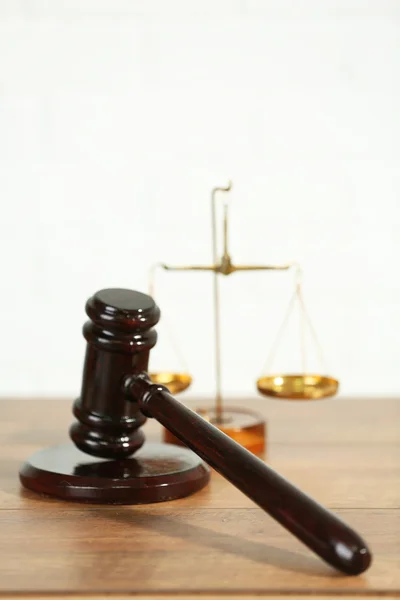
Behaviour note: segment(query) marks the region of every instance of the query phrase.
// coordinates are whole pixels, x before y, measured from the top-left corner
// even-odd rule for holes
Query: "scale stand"
[[[232,191],[231,181],[226,187],[217,187],[212,190],[211,197],[212,259],[212,265],[195,265],[173,266],[163,263],[156,264],[151,268],[149,294],[154,297],[156,267],[168,271],[210,271],[213,275],[213,288],[215,347],[215,401],[213,407],[197,407],[196,412],[229,436],[255,454],[261,454],[265,451],[266,425],[263,415],[245,409],[224,406],[222,391],[222,372],[220,322],[220,304],[219,281],[220,276],[229,276],[235,273],[246,271],[287,271],[293,267],[296,271],[296,288],[283,323],[271,351],[270,363],[296,300],[298,301],[301,312],[301,341],[303,369],[301,373],[285,374],[270,373],[259,378],[256,383],[259,393],[267,397],[296,400],[317,400],[337,394],[339,383],[333,377],[307,372],[305,365],[304,338],[304,322],[306,322],[319,349],[320,345],[305,306],[301,291],[301,270],[297,262],[283,265],[234,265],[228,250],[228,213],[229,205],[226,199],[223,204],[223,246],[222,255],[218,257],[216,203],[217,192],[226,193]],[[187,389],[192,384],[192,378],[189,372],[149,371],[152,382],[165,385],[172,394],[177,394]],[[182,445],[181,441],[166,429],[163,436],[166,442]]]

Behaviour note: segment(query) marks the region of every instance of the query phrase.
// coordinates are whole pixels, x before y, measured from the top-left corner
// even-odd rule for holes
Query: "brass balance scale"
[[[158,263],[151,268],[150,275],[149,293],[154,297],[155,291],[155,275],[158,268],[168,271],[210,271],[213,275],[215,366],[215,401],[213,407],[200,407],[195,410],[221,430],[254,453],[259,454],[263,452],[265,447],[266,429],[265,420],[261,415],[243,408],[224,406],[221,379],[222,374],[220,320],[220,276],[229,276],[235,273],[247,271],[288,271],[293,269],[295,274],[295,290],[289,303],[282,323],[271,349],[267,364],[271,365],[286,326],[297,302],[300,314],[300,341],[302,364],[302,371],[298,373],[275,373],[271,371],[257,379],[256,388],[261,395],[272,398],[298,401],[317,400],[335,396],[339,387],[338,380],[330,376],[307,371],[305,355],[305,326],[307,325],[320,355],[321,362],[324,363],[322,350],[304,302],[302,291],[302,270],[296,262],[283,265],[234,265],[228,250],[228,222],[229,202],[226,194],[232,190],[231,182],[225,187],[217,187],[212,190],[211,199],[212,251],[213,260],[211,265],[195,265],[173,266],[162,263]],[[180,372],[162,371],[149,372],[152,382],[165,385],[175,395],[185,391],[192,383],[192,377],[187,368]],[[224,193],[223,212],[223,254],[218,258],[217,221],[217,193]],[[166,429],[164,435],[165,442],[181,443]],[[175,344],[175,354],[180,354]],[[181,356],[181,364],[185,362]]]

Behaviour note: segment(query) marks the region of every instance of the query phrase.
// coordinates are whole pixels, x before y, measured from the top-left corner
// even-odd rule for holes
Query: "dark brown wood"
[[[147,444],[132,457],[121,460],[112,460],[95,458],[80,451],[70,443],[39,451],[21,468],[20,479],[24,486],[38,493],[55,496],[64,500],[94,503],[127,504],[142,504],[167,501],[187,496],[204,487],[209,482],[210,472],[201,459],[191,451],[164,444]]]
[[[261,460],[193,411],[173,398],[166,387],[152,384],[146,373],[126,378],[125,386],[132,398],[147,416],[155,418],[214,468],[324,560],[344,573],[355,575],[362,573],[371,565],[371,554],[365,542],[358,534],[331,512],[327,510],[269,467]]]
[[[74,413],[77,419],[70,429],[70,436],[77,447],[83,451],[94,456],[117,459],[128,457],[144,444],[144,436],[139,427],[144,424],[145,418],[137,406],[128,403],[121,387],[121,382],[126,374],[147,370],[149,358],[149,351],[156,343],[157,335],[153,327],[159,321],[160,312],[152,298],[142,293],[123,289],[106,289],[96,293],[86,302],[86,312],[90,319],[83,327],[83,333],[87,343],[81,394],[74,404]]]
[[[70,500],[89,502],[138,504],[165,501],[189,495],[208,484],[210,473],[208,467],[188,449],[158,445],[147,445],[142,449],[144,435],[140,428],[147,419],[137,406],[128,400],[122,385],[126,375],[140,372],[147,369],[150,349],[156,344],[157,335],[153,327],[159,321],[160,311],[152,298],[142,293],[124,289],[106,289],[95,293],[85,305],[89,320],[85,323],[83,331],[87,344],[80,397],[75,401],[73,411],[77,421],[70,427],[70,436],[74,444],[45,449],[27,460],[20,472],[20,480],[24,486],[34,491]]]

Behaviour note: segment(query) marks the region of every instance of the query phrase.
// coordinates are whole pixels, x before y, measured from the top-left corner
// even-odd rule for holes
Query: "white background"
[[[98,289],[115,286],[148,291],[148,269],[153,262],[200,263],[211,261],[209,191],[232,178],[231,249],[234,262],[300,262],[305,270],[304,296],[332,373],[340,380],[343,396],[399,395],[400,388],[400,235],[400,5],[399,1],[177,0],[0,0],[0,195],[1,201],[0,270],[0,395],[76,395],[79,391],[85,343],[81,335],[85,300]],[[293,289],[293,275],[288,273],[240,274],[222,280],[224,388],[227,395],[255,394],[255,378],[260,374]],[[213,393],[212,281],[209,274],[161,274],[156,297],[196,379],[188,395]],[[274,368],[283,371],[300,369],[298,329],[295,317],[281,345]],[[161,326],[160,343],[152,364],[176,369]],[[309,369],[321,369],[310,352]]]

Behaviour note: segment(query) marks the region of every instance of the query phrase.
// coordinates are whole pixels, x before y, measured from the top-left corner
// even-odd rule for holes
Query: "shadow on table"
[[[146,511],[118,506],[115,511],[107,510],[101,513],[103,517],[124,523],[127,527],[132,526],[150,530],[166,536],[178,538],[190,543],[232,554],[260,563],[299,573],[321,577],[344,577],[341,573],[334,570],[319,559],[305,556],[299,553],[284,549],[261,542],[256,542],[233,535],[214,531],[210,529],[178,520],[173,517]]]

